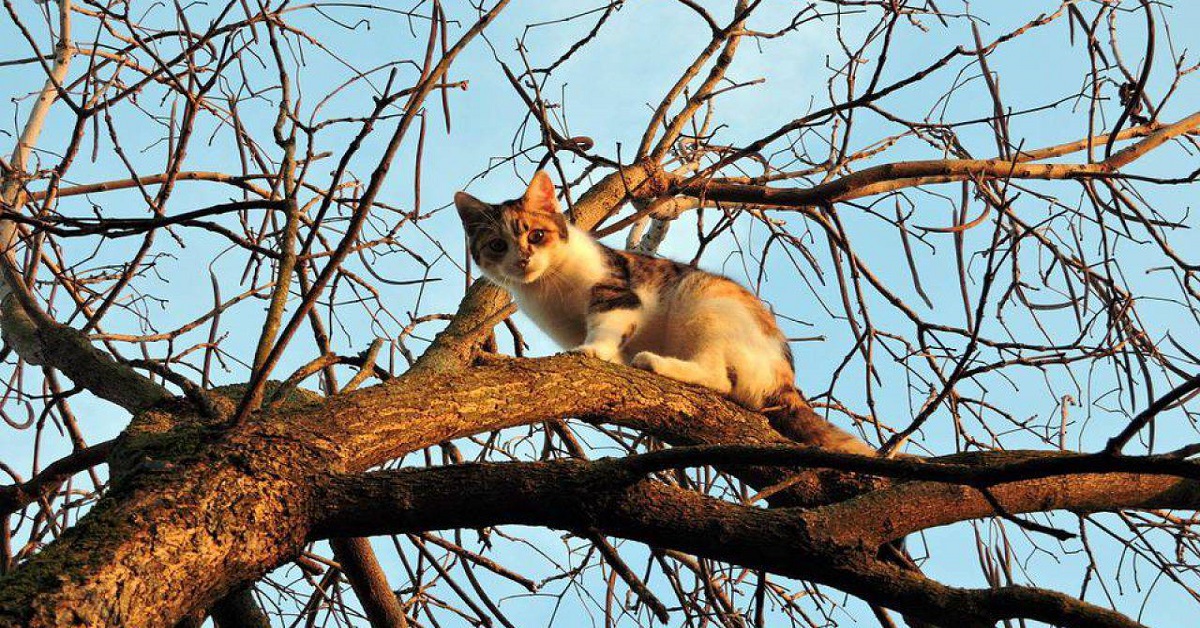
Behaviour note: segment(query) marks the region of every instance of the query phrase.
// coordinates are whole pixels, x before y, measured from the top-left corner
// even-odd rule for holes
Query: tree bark
[[[824,584],[930,622],[944,622],[947,616],[955,616],[957,626],[990,626],[1002,620],[1026,617],[1062,626],[1127,628],[1140,625],[1120,614],[1052,591],[1016,586],[972,590],[944,586],[913,571],[901,569],[876,558],[876,546],[845,543],[828,535],[830,513],[799,508],[761,509],[733,504],[638,477],[624,460],[589,462],[571,460],[548,463],[473,464],[442,468],[383,472],[340,478],[331,483],[322,502],[330,506],[312,530],[316,537],[332,534],[372,535],[506,524],[548,526],[585,535],[598,532]]]
[[[475,501],[435,507],[430,500],[465,495],[463,477],[429,484],[401,499],[379,500],[378,518],[361,514],[335,531],[320,513],[332,511],[327,483],[391,459],[453,438],[556,418],[584,416],[641,430],[673,443],[781,443],[762,416],[742,410],[711,392],[636,370],[571,355],[532,360],[499,359],[452,373],[418,374],[320,402],[282,406],[223,432],[203,422],[189,424],[180,418],[190,406],[159,408],[140,415],[118,445],[113,490],[67,534],[1,582],[0,625],[52,626],[78,622],[106,625],[166,626],[257,578],[294,555],[315,535],[353,536],[382,531],[366,523],[387,517],[393,530],[403,525],[404,503],[421,505],[420,530],[495,525],[519,516],[516,497],[539,485],[532,466],[505,477],[508,485],[481,492]],[[845,552],[866,557],[883,541],[923,527],[996,514],[966,496],[974,489],[931,483],[908,483],[885,488],[850,474],[826,472],[791,487],[793,503],[834,504],[808,511],[747,509],[751,519],[737,518],[754,531],[737,551],[687,540],[694,535],[722,539],[727,533],[720,525],[710,530],[665,525],[671,520],[725,512],[734,505],[713,501],[675,501],[683,511],[669,509],[604,526],[607,533],[766,568],[783,559],[771,547],[790,547],[788,557],[810,565],[842,560]],[[1167,475],[1120,474],[1074,483],[1071,478],[1026,480],[993,488],[999,500],[1016,513],[1031,505],[1094,510],[1144,506],[1196,508],[1196,483]],[[540,525],[577,529],[610,510],[634,515],[646,502],[593,502],[582,511],[570,504],[571,496],[595,494],[594,476],[543,479],[542,492],[558,485],[563,502],[538,492]],[[785,573],[812,578],[922,616],[917,592],[887,599],[847,584],[837,570],[827,577],[793,565]],[[764,487],[790,476],[788,467],[727,465],[750,483]],[[879,523],[856,538],[846,522],[866,522],[876,517]],[[430,471],[430,475],[469,473],[478,467],[466,466]],[[1138,482],[1143,490],[1134,496],[1111,488]],[[819,534],[835,551],[807,540]],[[167,423],[172,428],[156,434],[150,426]],[[841,483],[823,483],[824,476],[841,476]],[[497,504],[493,512],[484,507],[488,495]],[[841,500],[872,489],[879,489],[850,501]],[[465,521],[469,512],[484,513]]]

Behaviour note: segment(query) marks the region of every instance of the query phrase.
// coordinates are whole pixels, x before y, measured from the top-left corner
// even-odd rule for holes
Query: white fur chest
[[[545,333],[564,349],[571,349],[582,343],[586,335],[586,317],[588,304],[590,297],[590,286],[568,285],[562,286],[527,288],[514,292],[514,298],[521,312],[527,316]]]
[[[510,290],[520,310],[564,349],[572,349],[584,342],[587,334],[587,316],[592,288],[608,272],[600,248],[587,234],[571,226],[569,238],[545,276],[533,283],[516,286]]]
[[[486,276],[509,291],[521,312],[528,317],[545,333],[565,349],[574,349],[584,342],[587,335],[587,318],[592,289],[608,272],[602,248],[586,233],[568,224],[569,235],[561,245],[545,252],[550,256],[546,271],[537,279],[528,283],[509,282],[504,276],[489,272],[488,268],[481,268]]]

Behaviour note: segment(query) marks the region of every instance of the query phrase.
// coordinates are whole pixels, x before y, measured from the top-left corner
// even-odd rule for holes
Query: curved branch
[[[1200,111],[1169,125],[1165,125],[1150,133],[1142,140],[1115,153],[1106,160],[1096,163],[1062,164],[1030,163],[1026,160],[988,159],[958,159],[924,160],[883,164],[865,169],[809,188],[776,188],[695,178],[669,177],[675,193],[713,200],[788,207],[803,207],[849,200],[920,185],[976,179],[1028,179],[1063,180],[1114,176],[1120,170],[1169,140],[1196,130],[1200,125]]]
[[[0,487],[0,517],[5,517],[53,491],[72,476],[80,472],[103,463],[114,448],[115,440],[109,440],[76,451],[48,465],[39,473],[25,482]]]
[[[6,344],[29,364],[51,366],[97,396],[136,413],[175,396],[165,388],[115,360],[112,356],[97,347],[80,331],[52,320],[40,311],[30,311],[14,293],[9,293],[4,278],[0,283],[0,329]]]
[[[1132,509],[1200,509],[1200,482],[1171,476],[1140,473],[1072,473],[998,485],[990,488],[989,492],[1006,512],[1014,514],[1068,510],[1074,512],[1096,512]],[[895,486],[822,508],[829,516],[831,535],[838,538],[855,538],[871,544],[902,538],[912,532],[972,519],[995,516],[996,508],[980,490],[962,485],[925,482],[914,482]]]
[[[1007,619],[1029,618],[1061,626],[1130,627],[1140,625],[1119,614],[1053,591],[1017,586],[975,590],[952,588],[876,560],[869,550],[829,542],[819,521],[821,513],[802,509],[760,509],[728,503],[653,481],[632,479],[620,460],[591,462],[571,460],[540,463],[475,464],[414,470],[389,471],[336,478],[322,494],[321,503],[329,505],[313,530],[313,539],[342,534],[367,535],[508,524],[549,526],[582,534],[603,533],[832,586],[864,599],[934,623],[952,615],[961,626],[990,626]]]

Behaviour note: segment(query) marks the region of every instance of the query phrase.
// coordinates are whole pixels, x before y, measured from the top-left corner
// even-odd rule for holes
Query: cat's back
[[[623,279],[636,292],[660,292],[673,289],[687,276],[705,272],[692,266],[669,259],[625,250],[606,248],[606,261],[613,274]]]
[[[642,301],[657,313],[658,322],[679,342],[699,335],[706,338],[723,337],[732,342],[745,342],[759,349],[771,349],[770,354],[784,339],[774,316],[763,301],[747,288],[727,277],[672,260],[626,251],[618,252],[629,263],[631,283]]]
[[[780,335],[774,316],[758,296],[739,283],[725,276],[672,260],[629,251],[613,251],[612,255],[619,256],[617,263],[627,265],[631,284],[637,292],[653,292],[658,302],[673,309],[681,308],[692,309],[686,306],[717,305],[730,307],[740,313],[749,314],[755,325],[762,333],[773,338]]]

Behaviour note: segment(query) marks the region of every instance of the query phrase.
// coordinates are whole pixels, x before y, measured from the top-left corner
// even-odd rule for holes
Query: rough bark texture
[[[1020,587],[971,590],[943,586],[914,573],[874,559],[876,545],[852,544],[829,535],[831,519],[848,513],[790,508],[764,510],[731,504],[640,478],[619,461],[464,465],[440,469],[377,473],[335,480],[324,502],[332,506],[312,530],[317,536],[347,529],[365,535],[491,525],[501,523],[549,526],[584,534],[595,532],[642,541],[655,547],[666,547],[830,585],[930,622],[944,622],[948,612],[956,616],[956,625],[989,626],[1006,619],[1024,617],[1064,626],[1132,626],[1124,616],[1062,595]]]
[[[113,486],[111,494],[71,530],[21,569],[4,579],[0,592],[0,621],[5,625],[51,626],[80,625],[169,626],[180,620],[187,611],[207,606],[295,554],[306,536],[315,470],[327,465],[327,456],[283,434],[246,432],[221,438],[222,442],[196,457],[176,459],[165,457],[142,460],[128,479]]]
[[[370,476],[354,479],[353,474],[388,459],[453,438],[557,417],[588,416],[639,429],[676,443],[779,443],[762,416],[744,411],[706,390],[682,385],[647,373],[569,355],[533,360],[497,359],[453,373],[417,374],[325,401],[289,404],[229,430],[201,419],[162,431],[153,428],[184,413],[180,402],[143,413],[118,449],[118,480],[109,495],[74,529],[4,581],[0,597],[0,625],[50,626],[77,623],[148,626],[171,625],[193,609],[202,608],[296,554],[306,540],[319,537],[519,522],[577,530],[593,525],[609,534],[771,569],[866,594],[835,566],[842,560],[869,560],[880,542],[926,527],[994,513],[969,499],[970,489],[938,484],[899,485],[814,511],[748,509],[646,483],[637,484],[656,504],[655,509],[618,491],[612,501],[584,499],[630,479],[623,474],[537,475],[537,465],[491,477],[473,495],[465,490],[482,467],[465,466],[430,472],[418,489],[405,493],[407,480],[369,489]],[[1195,483],[1168,476],[1122,476],[1030,480],[992,489],[1010,511],[1055,508],[1098,510],[1136,506],[1197,507]],[[940,602],[920,596],[925,584],[873,599],[930,618],[954,600],[951,594]],[[831,488],[817,480],[794,487],[800,501],[827,504],[872,487],[851,478]],[[345,507],[356,515],[331,523],[329,482],[347,472],[364,503]],[[785,469],[737,466],[731,469],[755,485],[767,485],[786,476]],[[1132,504],[1128,494],[1111,491],[1114,484],[1133,487],[1139,482],[1144,490]],[[856,538],[847,522],[879,522]],[[732,516],[744,533],[723,527]],[[893,573],[882,580],[905,583]]]
[[[633,426],[651,426],[665,438],[706,433],[695,425],[706,424],[712,442],[737,439],[764,440],[771,434],[762,417],[741,410],[708,391],[687,388],[643,372],[591,362],[579,357],[557,357],[538,361],[501,360],[451,376],[418,374],[319,403],[286,406],[227,431],[203,422],[181,422],[172,411],[186,411],[185,403],[145,412],[135,420],[117,451],[116,483],[110,494],[69,533],[4,581],[0,596],[0,617],[10,625],[60,625],[73,622],[115,625],[171,625],[191,609],[204,607],[294,555],[308,535],[313,507],[312,492],[329,472],[358,471],[412,451],[465,435],[571,415],[602,416]],[[586,380],[593,384],[585,395],[576,383]],[[190,578],[195,573],[213,574],[209,579]]]

